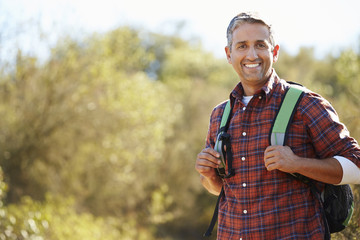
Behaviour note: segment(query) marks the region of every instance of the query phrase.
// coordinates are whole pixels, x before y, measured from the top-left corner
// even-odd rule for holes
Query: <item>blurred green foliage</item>
[[[219,59],[203,49],[200,43],[184,40],[178,36],[163,35],[129,27],[121,27],[110,32],[88,36],[84,39],[63,38],[52,48],[50,57],[42,64],[36,57],[24,55],[19,49],[15,63],[1,64],[0,75],[0,189],[0,239],[164,239],[199,239],[210,220],[216,198],[206,193],[199,182],[198,175],[194,169],[195,156],[204,146],[210,114],[213,107],[227,98],[229,93],[239,80],[225,59]],[[295,57],[283,52],[275,67],[280,76],[287,80],[299,82],[318,92],[331,101],[354,138],[360,139],[359,117],[360,91],[360,58],[358,53],[351,49],[343,51],[339,57],[329,56],[320,60],[314,57],[313,49],[303,47]],[[349,228],[333,237],[337,239],[355,239],[360,237],[359,219],[360,205],[359,186],[353,186],[357,209]]]

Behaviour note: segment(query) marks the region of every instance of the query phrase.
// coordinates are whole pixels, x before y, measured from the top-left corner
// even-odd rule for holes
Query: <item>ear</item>
[[[225,51],[227,58],[229,64],[232,64],[231,59],[231,52],[229,47],[227,45],[225,48]]]
[[[278,46],[280,45],[276,45],[273,50],[273,63],[274,63],[278,60],[280,47]]]

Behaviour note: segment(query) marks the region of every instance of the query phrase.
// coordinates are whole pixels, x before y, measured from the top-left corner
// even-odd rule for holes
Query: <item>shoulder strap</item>
[[[231,110],[230,101],[231,100],[228,100],[225,107],[222,117],[220,127],[221,131],[223,127],[227,128],[228,122]]]
[[[304,92],[302,87],[297,85],[291,85],[287,91],[283,99],[279,110],[277,114],[271,131],[270,138],[271,145],[285,145],[285,142],[287,135],[288,128],[295,112],[296,111],[296,107],[300,101],[302,96],[303,96]]]
[[[219,129],[219,131],[215,144],[214,149],[221,154],[222,154],[222,141],[219,137],[220,133],[223,133],[227,131],[228,125],[230,119],[229,118],[231,111],[230,100],[228,100],[225,107],[223,112]]]
[[[208,237],[211,236],[213,230],[217,221],[218,217],[218,211],[220,199],[224,196],[224,188],[222,187],[216,203],[216,206],[214,210],[213,216],[207,230],[206,231],[203,235],[204,237]]]

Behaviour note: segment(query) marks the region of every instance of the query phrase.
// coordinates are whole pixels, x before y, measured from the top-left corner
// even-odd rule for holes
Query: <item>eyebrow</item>
[[[265,39],[266,40],[256,40],[255,43],[265,43],[269,45],[271,45],[269,41]],[[235,45],[244,44],[245,44],[249,41],[245,40],[244,41],[240,41],[235,43]]]
[[[235,45],[244,44],[248,42],[246,41],[238,41],[240,42],[236,42]]]

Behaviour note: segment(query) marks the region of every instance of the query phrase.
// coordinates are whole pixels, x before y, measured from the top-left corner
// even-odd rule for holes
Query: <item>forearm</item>
[[[300,174],[318,181],[331,184],[337,184],[341,182],[343,174],[343,171],[340,163],[335,158],[319,159],[303,158],[299,158],[297,171],[296,172]]]
[[[207,178],[202,175],[200,175],[200,179],[202,184],[211,194],[218,195],[220,194],[223,183],[220,177],[216,176],[217,177]]]

